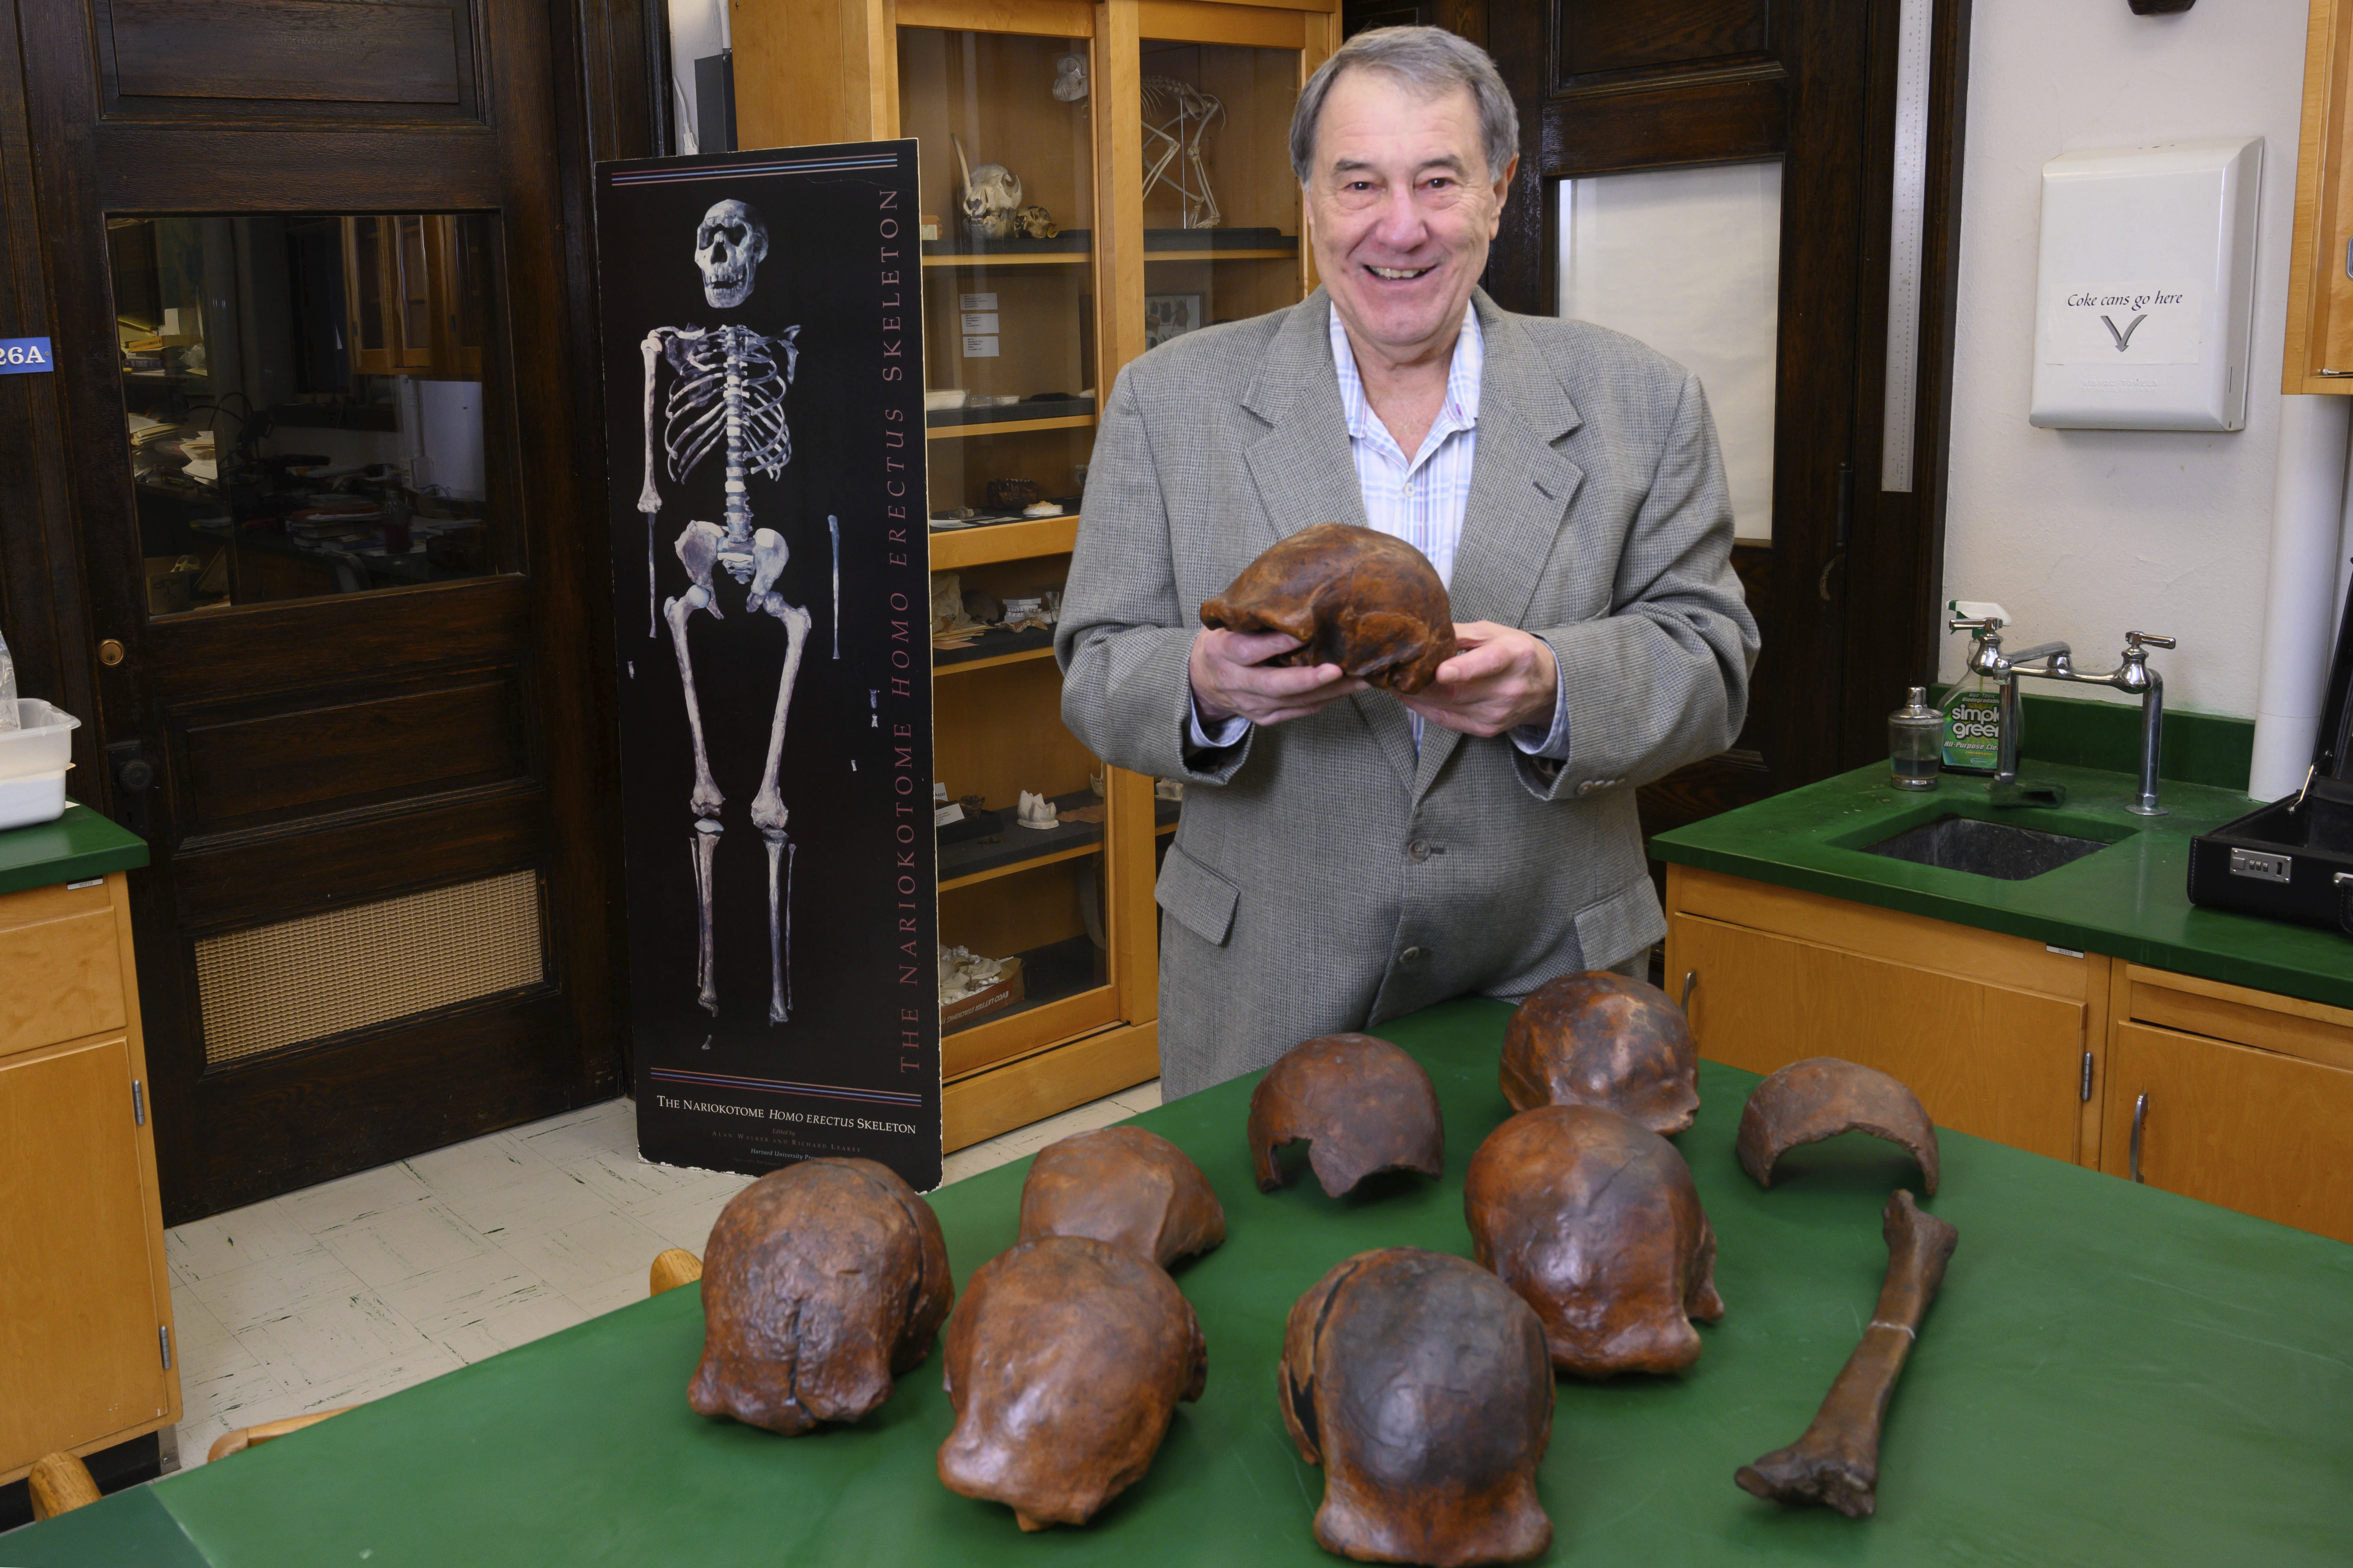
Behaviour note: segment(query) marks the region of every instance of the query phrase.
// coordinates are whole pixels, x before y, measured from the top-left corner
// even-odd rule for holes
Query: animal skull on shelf
[[[1022,203],[1023,186],[1018,177],[1000,163],[986,163],[976,168],[971,166],[960,139],[952,134],[961,176],[959,200],[966,235],[974,240],[1002,240],[1015,236],[1017,212]]]
[[[1019,207],[1013,217],[1016,233],[1022,237],[1042,240],[1055,238],[1060,233],[1059,225],[1044,206],[1033,205]]]
[[[702,275],[706,301],[714,308],[732,309],[742,305],[753,291],[757,268],[768,252],[769,239],[765,226],[754,208],[732,197],[716,203],[706,213],[697,230],[695,261]]]

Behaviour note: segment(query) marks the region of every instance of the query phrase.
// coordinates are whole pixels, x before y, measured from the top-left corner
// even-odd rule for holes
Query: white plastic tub
[[[30,775],[45,776],[70,766],[70,732],[80,725],[78,719],[41,699],[18,699],[16,705],[20,729],[0,731],[0,781],[8,781]]]
[[[61,816],[66,804],[65,783],[68,767],[47,773],[0,778],[0,830],[46,823]]]

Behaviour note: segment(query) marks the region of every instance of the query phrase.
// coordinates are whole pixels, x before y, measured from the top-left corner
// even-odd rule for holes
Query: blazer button
[[[1590,796],[1598,793],[1601,786],[1598,781],[1588,780],[1578,784],[1576,794],[1580,796]]]
[[[1417,863],[1428,861],[1433,852],[1433,847],[1426,840],[1417,839],[1410,842],[1407,847],[1407,853],[1409,858]]]
[[[1406,948],[1399,955],[1398,962],[1400,967],[1410,968],[1418,966],[1422,961],[1425,955],[1424,950],[1418,946]]]

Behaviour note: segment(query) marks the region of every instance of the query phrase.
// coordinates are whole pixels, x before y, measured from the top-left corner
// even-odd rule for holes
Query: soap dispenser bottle
[[[1939,713],[1926,703],[1925,687],[1910,687],[1907,702],[1889,716],[1892,783],[1900,789],[1934,790],[1938,784],[1943,723]]]

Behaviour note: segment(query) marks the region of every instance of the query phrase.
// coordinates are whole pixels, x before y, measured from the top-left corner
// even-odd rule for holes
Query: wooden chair
[[[649,1296],[657,1296],[677,1287],[699,1280],[702,1274],[702,1265],[693,1253],[682,1248],[672,1247],[661,1253],[654,1260],[649,1270]]]
[[[227,1457],[325,1420],[354,1407],[346,1406],[305,1414],[230,1431],[216,1439],[208,1451],[207,1462],[216,1462]]]
[[[37,1521],[99,1501],[101,1494],[86,1466],[76,1457],[67,1452],[52,1452],[36,1462],[26,1477],[33,1515]]]

